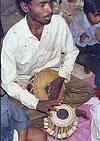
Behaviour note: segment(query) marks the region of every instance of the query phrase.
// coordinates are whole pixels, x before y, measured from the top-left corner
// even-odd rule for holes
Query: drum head
[[[32,77],[31,81],[30,79],[32,86],[33,84],[33,88],[32,93],[36,95],[40,100],[48,100],[48,96],[47,92],[46,87],[47,86],[51,83],[50,82],[57,78],[59,76],[57,71],[49,69],[44,69],[46,70],[43,70],[38,73],[33,77]],[[64,97],[65,88],[63,84],[60,95],[59,94],[59,98],[60,98]]]
[[[55,138],[58,139],[62,139],[67,138],[73,134],[77,128],[77,118],[75,112],[75,110],[68,105],[64,104],[60,105],[62,106],[56,106],[57,110],[56,112],[54,111],[51,112],[52,116],[49,116],[48,119],[48,125],[47,132]]]
[[[56,106],[57,110],[57,112],[53,111],[52,112],[52,117],[50,117],[51,121],[57,126],[61,127],[65,127],[70,125],[73,124],[73,123],[75,120],[76,115],[74,110],[75,109],[71,108],[71,106],[64,104],[60,105],[62,106]]]

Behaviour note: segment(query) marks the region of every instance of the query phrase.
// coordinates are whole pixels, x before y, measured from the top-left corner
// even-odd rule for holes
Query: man
[[[80,52],[76,60],[77,63],[82,65],[89,69],[90,70],[95,74],[95,82],[96,88],[94,89],[94,93],[100,100],[100,41],[97,40],[96,33],[96,28],[99,27],[100,27],[100,0],[86,0],[88,1],[84,1],[83,12],[82,12],[78,15],[75,16],[70,24],[70,28],[75,42],[80,51]]]
[[[92,95],[92,88],[88,84],[81,80],[71,75],[74,65],[75,60],[79,52],[75,46],[69,29],[64,19],[57,15],[53,15],[53,7],[52,0],[17,0],[18,6],[25,16],[24,18],[10,29],[5,37],[3,44],[2,53],[2,86],[4,90],[8,93],[8,95],[18,100],[22,103],[22,107],[30,116],[33,123],[38,126],[43,126],[43,120],[47,113],[48,115],[51,110],[55,110],[54,107],[55,105],[59,105],[60,100],[55,100],[58,98],[62,85],[66,79],[66,91],[65,95],[64,102],[73,106],[79,105],[89,100]],[[59,77],[51,82],[48,88],[49,100],[40,100],[37,98],[26,89],[22,88],[19,82],[26,83],[33,74],[47,68],[57,69],[59,73]],[[63,62],[61,65],[61,52],[64,56]],[[71,81],[70,79],[71,76]]]

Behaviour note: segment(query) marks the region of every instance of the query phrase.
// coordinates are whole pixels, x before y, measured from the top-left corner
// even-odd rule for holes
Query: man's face
[[[88,17],[87,15],[89,22],[90,20],[90,23],[94,25],[100,22],[100,15],[92,14],[94,13],[89,12]]]
[[[53,7],[52,0],[33,0],[29,3],[31,4],[28,4],[28,10],[27,14],[33,21],[37,22],[42,25],[49,24],[50,23],[53,12]]]

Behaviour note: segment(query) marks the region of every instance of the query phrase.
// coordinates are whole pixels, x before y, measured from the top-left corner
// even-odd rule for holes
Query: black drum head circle
[[[65,109],[59,109],[56,114],[59,119],[64,120],[68,118],[69,114],[67,110]]]

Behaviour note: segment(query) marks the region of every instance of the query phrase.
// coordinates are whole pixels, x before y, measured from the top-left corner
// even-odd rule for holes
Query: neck
[[[41,36],[43,31],[44,25],[42,25],[39,23],[35,21],[34,21],[29,17],[28,16],[27,21],[29,28],[33,35],[35,35],[40,41]]]

